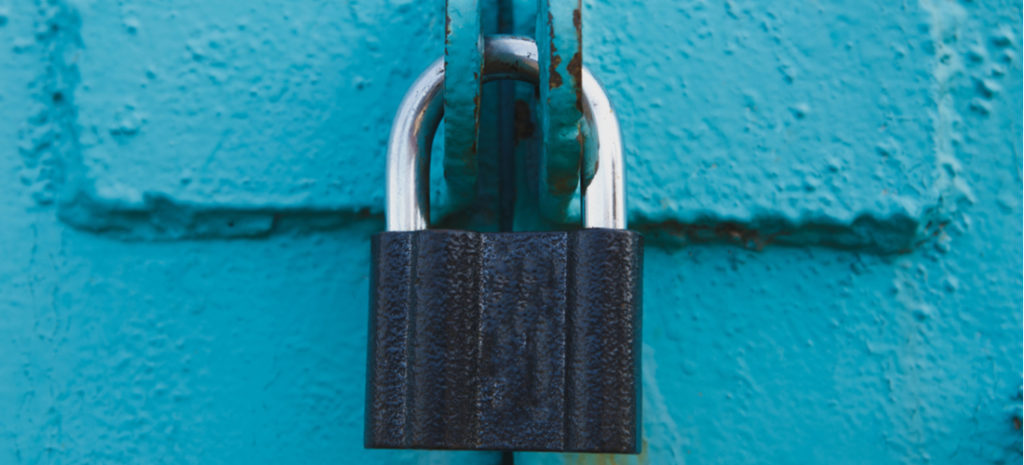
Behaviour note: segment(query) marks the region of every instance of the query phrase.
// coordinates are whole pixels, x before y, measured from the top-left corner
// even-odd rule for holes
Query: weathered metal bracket
[[[537,183],[539,206],[544,217],[553,222],[565,222],[569,216],[569,206],[579,187],[581,166],[584,158],[584,134],[581,130],[582,110],[582,17],[581,0],[567,2],[538,0],[537,7],[536,39],[540,53],[541,77],[539,94],[538,119],[542,142]],[[478,146],[482,83],[482,13],[480,0],[446,0],[444,111],[445,115],[444,146],[444,170],[449,208],[465,206],[475,198],[478,179]],[[591,178],[585,168],[584,184]]]
[[[478,173],[477,152],[481,102],[483,55],[483,39],[480,0],[446,0],[445,37],[444,63],[445,67],[444,100],[445,129],[444,136],[444,176],[448,190],[450,207],[464,206],[475,198]]]
[[[582,16],[581,0],[571,1],[538,0],[536,34],[541,72],[539,90],[540,96],[538,114],[542,140],[540,163],[539,201],[542,214],[551,221],[564,222],[568,215],[568,208],[580,181],[580,169],[584,156],[584,142],[581,130],[582,110]],[[591,178],[584,173],[584,184]]]

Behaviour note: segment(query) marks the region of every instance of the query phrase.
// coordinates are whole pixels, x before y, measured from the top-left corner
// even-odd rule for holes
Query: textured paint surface
[[[585,31],[589,64],[606,83],[622,117],[626,145],[630,151],[632,215],[641,221],[664,225],[720,226],[737,223],[765,243],[776,239],[901,251],[937,230],[970,194],[956,152],[964,117],[977,118],[984,112],[967,107],[973,103],[989,108],[1002,90],[987,93],[969,80],[981,80],[1000,90],[1006,77],[1017,83],[1017,36],[1012,22],[989,29],[972,27],[977,15],[994,15],[997,7],[950,2],[824,2],[810,6],[793,1],[766,6],[754,1],[716,5],[699,2],[639,2],[624,12],[610,3],[595,3],[586,13],[594,15]],[[970,48],[981,54],[968,70]]]
[[[594,1],[584,1],[585,63],[604,84],[619,112],[627,149],[632,224],[652,239],[645,254],[644,455],[615,463],[1016,463],[1021,459],[1021,8],[1011,1]],[[369,237],[382,227],[383,146],[392,114],[407,84],[444,49],[439,1],[283,2],[285,1],[0,1],[0,227],[0,463],[498,463],[495,454],[366,451],[361,448]],[[520,454],[516,463],[609,463],[610,458]]]

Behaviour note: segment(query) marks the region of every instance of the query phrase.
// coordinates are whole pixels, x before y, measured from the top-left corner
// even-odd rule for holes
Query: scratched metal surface
[[[845,1],[827,2],[584,2],[585,63],[606,86],[621,116],[628,153],[632,223],[647,235],[644,343],[644,454],[633,458],[519,454],[516,463],[1007,463],[1021,460],[1021,9],[1015,2]],[[369,236],[381,228],[383,144],[394,106],[415,74],[443,51],[442,20],[428,1],[316,2],[301,8],[290,2],[99,2],[54,0],[0,5],[0,81],[0,250],[0,463],[497,463],[496,454],[364,451],[361,446]]]

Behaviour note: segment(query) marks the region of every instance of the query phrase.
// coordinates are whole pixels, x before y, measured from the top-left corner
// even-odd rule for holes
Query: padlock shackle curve
[[[443,115],[444,58],[435,61],[416,79],[403,98],[392,125],[387,154],[387,172],[386,227],[388,231],[413,231],[426,229],[429,224],[429,171],[432,140]],[[594,176],[587,185],[583,183],[582,208],[584,228],[626,229],[626,221],[624,170],[621,137],[618,122],[605,92],[585,66],[582,70],[583,110],[584,122],[595,136],[586,140],[589,150],[596,150]],[[532,39],[512,36],[487,36],[485,40],[483,78],[485,82],[509,79],[539,84],[539,69],[537,45]]]

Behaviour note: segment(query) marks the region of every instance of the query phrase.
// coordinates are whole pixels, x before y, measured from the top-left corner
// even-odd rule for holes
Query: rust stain
[[[550,189],[548,190],[552,193],[557,194],[571,194],[576,188],[575,178],[550,175],[548,179]]]
[[[535,131],[535,127],[532,121],[530,107],[529,103],[522,99],[516,99],[514,105],[514,116],[515,138],[517,142],[532,137]]]
[[[548,16],[549,39],[550,49],[549,80],[549,89],[554,89],[561,86],[563,82],[562,76],[558,73],[557,68],[561,61],[560,55],[559,57],[554,42],[555,33],[553,25],[553,16],[549,11]]]
[[[574,82],[576,100],[575,101],[575,105],[577,110],[582,114],[582,92],[581,79],[582,61],[581,52],[577,51],[567,65],[567,69]]]
[[[468,158],[475,160],[475,155],[477,151],[477,146],[480,122],[481,97],[479,90],[473,97],[474,108],[473,112],[474,126],[471,146],[468,154],[466,154]],[[478,73],[474,71],[474,79],[478,81]]]
[[[659,223],[642,226],[638,229],[647,234],[653,235],[660,232],[681,240],[699,243],[715,242],[720,241],[731,243],[750,250],[761,251],[766,245],[770,244],[778,237],[784,235],[784,233],[763,234],[759,231],[735,222],[726,222],[715,224],[689,224],[680,222],[676,220],[669,220]]]
[[[1012,418],[1015,429],[1019,431],[1022,429],[1022,419],[1019,417],[1015,416]]]
[[[557,88],[561,86],[563,82],[561,75],[557,72],[556,67],[560,64],[561,60],[559,56],[552,54],[549,72],[549,89],[553,89]],[[554,52],[554,46],[552,43],[552,52]]]
[[[446,12],[445,19],[445,27],[446,43],[450,43],[449,37],[450,37],[452,33],[451,26],[451,20],[450,16]]]
[[[576,98],[576,108],[582,114],[582,47],[583,49],[582,34],[581,5],[582,0],[577,0],[577,6],[573,11],[573,23],[576,35],[577,50],[567,65],[567,70],[574,81]]]

